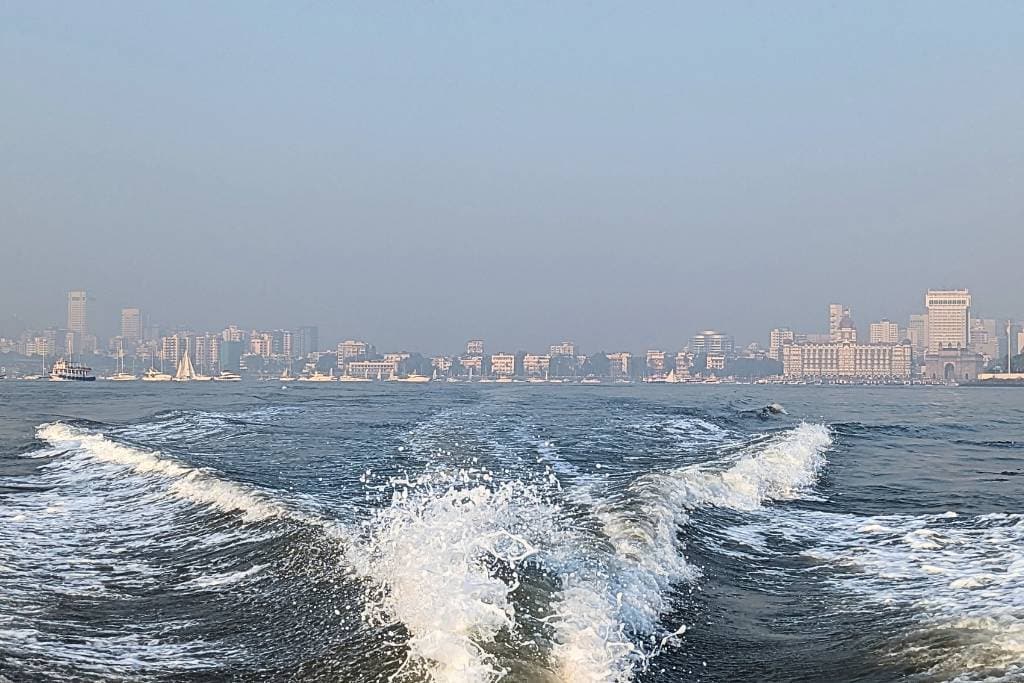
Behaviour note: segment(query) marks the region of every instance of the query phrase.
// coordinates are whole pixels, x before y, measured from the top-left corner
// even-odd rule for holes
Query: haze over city
[[[0,74],[7,96],[0,112],[0,202],[4,206],[0,254],[0,334],[63,319],[66,290],[88,289],[97,332],[115,333],[121,307],[140,306],[163,325],[319,325],[323,338],[364,337],[383,347],[445,351],[479,334],[509,349],[543,347],[562,336],[594,348],[676,348],[699,328],[725,329],[741,339],[761,339],[776,325],[819,330],[827,301],[849,302],[862,322],[920,311],[925,287],[969,287],[987,317],[1019,317],[1024,165],[1024,7],[1014,3],[904,5],[689,7],[666,3],[644,7],[423,5],[403,8],[225,4],[200,8],[104,3],[53,6],[34,2],[0,8]]]

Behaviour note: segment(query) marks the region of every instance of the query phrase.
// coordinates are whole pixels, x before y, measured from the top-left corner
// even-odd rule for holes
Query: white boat
[[[143,374],[142,381],[170,381],[174,378],[169,374],[160,371],[153,367],[151,367]]]
[[[197,372],[192,364],[190,354],[190,346],[187,340],[185,352],[179,362],[173,379],[178,382],[193,381],[208,381],[212,379],[211,377]]]
[[[83,364],[70,362],[62,358],[54,363],[49,376],[50,381],[94,381],[96,377],[91,368]]]
[[[241,376],[236,373],[228,371],[223,371],[218,375],[211,378],[215,381],[241,381]]]
[[[290,368],[286,368],[282,373],[280,377],[279,376],[279,381],[284,382],[289,382],[297,380],[291,373]]]
[[[324,374],[318,371],[315,371],[310,375],[304,377],[300,377],[298,381],[303,382],[312,382],[316,383],[337,381],[333,374],[333,368],[331,368],[328,374]]]
[[[118,365],[117,372],[108,378],[112,381],[134,381],[138,379],[134,374],[125,372],[124,363],[124,357],[123,342],[119,340],[117,357],[118,361]]]
[[[408,383],[423,383],[430,382],[431,378],[428,376],[416,373],[410,373],[409,375],[400,377],[394,377],[393,380],[397,382]]]

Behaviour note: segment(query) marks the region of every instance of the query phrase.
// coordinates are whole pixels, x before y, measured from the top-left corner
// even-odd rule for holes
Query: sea
[[[0,681],[561,681],[568,682],[1023,681],[1024,664],[1024,391],[1011,388],[662,385],[155,383],[64,383],[0,381]]]

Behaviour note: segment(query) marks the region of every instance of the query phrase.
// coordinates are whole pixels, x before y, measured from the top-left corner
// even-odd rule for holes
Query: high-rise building
[[[140,308],[123,308],[121,311],[121,336],[124,343],[130,347],[134,347],[142,338],[142,324]]]
[[[318,328],[315,326],[300,326],[297,332],[297,338],[295,346],[296,357],[302,358],[306,358],[309,354],[319,350]]]
[[[907,337],[910,341],[916,353],[922,355],[928,350],[928,318],[927,314],[911,314],[907,328]]]
[[[87,292],[80,290],[68,291],[67,300],[67,329],[78,334],[86,334],[88,330],[87,299]]]
[[[705,330],[694,335],[691,339],[691,351],[696,354],[704,354],[711,353],[729,355],[733,355],[735,346],[733,337],[723,333],[711,330]]]
[[[933,353],[943,349],[968,349],[970,345],[970,318],[971,296],[967,289],[960,290],[927,290],[925,301],[928,313],[928,352]]]
[[[223,371],[239,372],[243,345],[242,340],[224,339],[222,335],[222,340],[220,344],[218,364],[220,370]]]
[[[871,323],[869,327],[869,344],[898,344],[901,340],[901,333],[898,323],[884,319],[880,321]]]
[[[768,355],[771,360],[782,361],[782,347],[787,344],[791,344],[796,342],[796,335],[794,331],[789,328],[773,328],[770,333],[770,339]]]
[[[996,357],[999,351],[999,339],[998,324],[995,319],[986,319],[972,318],[970,324],[970,350],[982,355],[986,362]]]
[[[169,368],[173,371],[185,351],[186,345],[186,334],[175,334],[162,337],[160,355],[165,368]]]
[[[833,342],[844,341],[840,332],[842,328],[844,319],[852,319],[851,309],[843,304],[833,303],[828,305],[829,323],[829,339]]]
[[[484,353],[484,340],[480,339],[471,339],[466,344],[466,355],[473,356],[482,356]]]

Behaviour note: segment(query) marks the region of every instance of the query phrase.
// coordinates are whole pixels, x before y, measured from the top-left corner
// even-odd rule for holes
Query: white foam
[[[366,614],[371,620],[400,621],[409,632],[407,665],[421,668],[433,681],[496,681],[506,673],[486,647],[501,633],[511,634],[516,628],[516,612],[509,595],[518,587],[514,578],[508,583],[496,574],[497,567],[512,573],[527,558],[534,554],[545,537],[554,533],[554,509],[543,503],[532,489],[514,482],[494,487],[466,481],[467,472],[425,475],[410,488],[397,489],[390,506],[379,510],[367,524],[363,542],[354,545],[349,559],[359,574],[373,580],[381,589]]]
[[[789,526],[817,545],[806,554],[835,569],[832,581],[870,601],[901,608],[914,615],[916,626],[910,633],[894,634],[893,654],[923,667],[934,680],[1020,680],[1024,658],[1024,516],[1002,513],[972,517],[950,513],[918,516],[890,515],[867,519],[849,515],[802,511],[783,518],[774,517],[770,524]],[[877,525],[885,530],[868,536],[858,532],[866,525]]]
[[[595,571],[581,583],[568,581],[557,604],[556,632],[560,643],[555,649],[556,667],[566,680],[628,680],[637,664],[644,666],[654,652],[643,652],[624,635],[628,632],[643,639],[672,636],[658,622],[667,609],[671,586],[695,579],[700,573],[686,562],[678,532],[689,520],[691,510],[708,505],[748,509],[771,499],[791,498],[813,484],[824,461],[823,452],[832,444],[831,438],[825,426],[804,424],[745,455],[724,471],[708,471],[701,465],[645,475],[632,483],[624,501],[597,502],[593,509],[614,552],[604,571]]]
[[[167,483],[167,491],[174,496],[203,505],[209,505],[226,512],[238,512],[249,522],[259,521],[282,515],[285,511],[282,506],[241,485],[225,481],[203,471],[185,466],[156,452],[147,451],[118,443],[99,433],[92,432],[58,422],[41,425],[37,430],[37,436],[53,446],[74,451],[94,460],[125,467],[135,474],[159,478]]]

